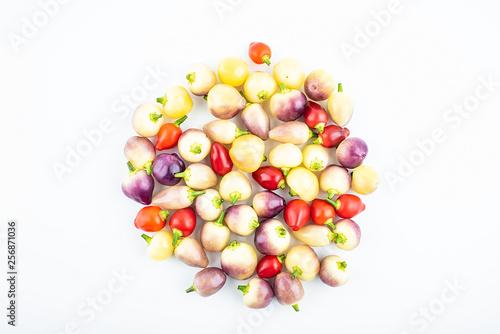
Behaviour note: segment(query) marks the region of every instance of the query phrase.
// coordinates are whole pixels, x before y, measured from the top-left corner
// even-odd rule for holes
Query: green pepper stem
[[[129,170],[129,175],[131,175],[137,172],[138,171],[133,165],[130,161],[127,161],[127,166]]]
[[[176,127],[180,127],[180,125],[189,117],[186,115],[182,117],[177,120],[173,123]]]
[[[223,199],[218,197],[214,197],[213,201],[212,199],[212,203],[214,207],[214,208],[219,209],[222,207],[222,203],[225,201]]]
[[[284,189],[286,184],[285,183],[285,179],[282,179],[282,181],[281,179],[277,185],[277,189],[278,188]]]
[[[336,229],[335,225],[333,223],[333,218],[331,218],[327,219],[324,223],[324,225],[328,226],[334,230]]]
[[[338,210],[341,206],[341,202],[338,200],[334,201],[327,197],[327,198],[323,199],[332,205],[335,209],[336,210]]]
[[[245,285],[238,285],[237,289],[238,287],[238,291],[239,290],[243,292],[243,295],[246,295],[249,291],[249,284]]]
[[[188,182],[191,176],[191,171],[189,167],[187,168],[186,168],[184,172],[175,173],[174,176],[177,177],[182,178],[187,182]]]
[[[216,225],[220,227],[222,227],[224,225],[223,222],[224,218],[226,214],[226,213],[225,209],[214,223]]]
[[[155,124],[162,116],[163,118],[163,114],[160,114],[155,112],[153,113],[148,114],[150,115],[150,120],[154,122]]]
[[[238,192],[236,191],[230,194],[231,201],[231,205],[233,205],[241,198],[241,194]]]
[[[279,262],[281,263],[286,259],[286,255],[284,254],[280,254],[282,255],[276,256]]]
[[[341,83],[339,83],[338,86],[338,92],[343,92],[343,88]]]
[[[204,190],[198,191],[192,190],[194,189],[189,189],[188,192],[188,196],[187,198],[192,202],[198,196],[206,193],[206,191]]]
[[[337,261],[337,263],[338,269],[343,271],[344,272],[345,272],[345,268],[347,267],[347,265],[345,261],[340,262],[342,261]]]
[[[288,174],[291,169],[291,167],[284,167],[280,168],[282,171],[284,176],[287,176]]]
[[[150,161],[148,162],[144,165],[144,167],[147,173],[147,175],[151,175],[152,170],[151,172],[152,164],[154,162]]]
[[[236,240],[232,241],[228,246],[229,251],[230,250],[234,250],[238,248],[240,245],[241,244],[237,241]]]
[[[326,124],[324,123],[318,123],[314,128],[318,130],[319,133],[323,133],[324,132],[324,128]]]
[[[300,311],[299,308],[298,304],[293,304],[292,306],[296,312],[299,312]]]
[[[328,198],[331,199],[335,196],[340,194],[341,193],[337,190],[332,188],[327,191],[328,195]]]
[[[313,132],[313,131],[309,129],[309,135],[308,139],[313,138],[317,138],[318,136],[319,135]]]
[[[316,158],[312,161],[311,162],[309,168],[312,170],[317,171],[323,168],[323,161],[317,158]]]
[[[202,150],[202,145],[200,143],[194,142],[190,147],[190,152],[196,155],[196,154],[200,154]]]
[[[289,194],[289,195],[293,197],[296,196],[297,196],[297,194],[294,190],[293,192],[293,189],[290,189]]]
[[[315,144],[319,144],[321,145],[323,144],[323,140],[321,136],[319,136],[311,143]]]
[[[335,237],[333,241],[335,244],[339,243],[343,245],[347,240],[347,239],[343,233],[335,233]]]
[[[329,231],[327,237],[329,241],[330,242],[331,242],[336,238],[337,234],[333,232]]]
[[[194,283],[193,285],[186,289],[186,293],[189,293],[197,290],[196,289],[194,286]]]
[[[235,138],[237,138],[243,135],[246,135],[250,133],[249,131],[245,130],[241,130],[238,128],[236,128],[235,133]]]
[[[186,75],[186,78],[190,84],[194,83],[196,78],[196,76],[195,72],[191,72]]]
[[[303,271],[298,266],[294,266],[293,265],[292,270],[293,268],[292,279],[295,279],[297,276],[302,275]]]
[[[165,93],[164,96],[157,98],[156,101],[161,104],[162,104],[163,108],[167,102],[168,101],[167,96]]]
[[[270,65],[270,57],[269,55],[265,55],[261,58],[261,62],[267,64],[269,67]]]
[[[179,238],[182,237],[183,237],[183,232],[181,230],[174,228],[172,228],[173,235],[173,239],[172,246],[176,247],[180,241]]]
[[[268,91],[263,90],[261,91],[257,94],[257,97],[260,99],[258,100],[263,100],[267,99],[268,95]]]
[[[165,221],[169,215],[169,211],[167,210],[163,210],[159,212],[159,215],[162,220]]]
[[[281,90],[281,92],[279,93],[283,94],[291,92],[291,90],[287,88],[284,84],[280,83],[279,86],[279,87]]]
[[[256,219],[252,219],[249,224],[249,228],[252,229],[252,230],[257,228],[258,226],[259,228],[259,223]]]
[[[286,228],[285,230],[282,226],[278,226],[275,230],[279,238],[285,238],[285,237],[287,233]]]
[[[145,234],[142,234],[141,236],[148,244],[149,246],[150,244],[152,239],[153,238]]]
[[[241,91],[239,91],[240,95],[245,99],[246,105],[247,106],[251,104],[244,95],[245,94]]]

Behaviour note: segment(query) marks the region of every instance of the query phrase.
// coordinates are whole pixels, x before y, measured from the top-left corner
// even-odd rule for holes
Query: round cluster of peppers
[[[368,152],[366,143],[358,137],[349,137],[350,131],[345,127],[353,114],[353,103],[340,84],[336,85],[332,76],[324,70],[314,70],[306,77],[299,61],[286,57],[273,66],[272,75],[262,71],[250,73],[246,62],[238,57],[227,57],[218,64],[217,71],[221,84],[217,84],[217,74],[205,64],[196,64],[190,67],[186,76],[188,87],[192,94],[204,98],[211,114],[218,119],[206,124],[202,129],[180,129],[194,106],[191,96],[183,86],[172,86],[154,103],[145,103],[138,106],[133,115],[132,125],[138,135],[128,139],[124,150],[129,171],[122,183],[122,191],[128,197],[145,206],[137,213],[134,223],[136,228],[155,235],[141,234],[148,244],[147,252],[152,259],[162,261],[173,255],[189,266],[205,268],[196,274],[192,285],[185,292],[195,291],[202,296],[208,296],[222,289],[227,276],[238,280],[248,279],[256,272],[258,276],[237,288],[243,292],[244,303],[251,308],[265,308],[275,296],[282,305],[291,305],[297,311],[304,292],[300,282],[314,279],[318,275],[326,285],[339,286],[347,282],[349,274],[346,262],[336,255],[329,255],[320,262],[312,247],[321,247],[332,243],[342,250],[352,250],[358,246],[361,234],[359,226],[352,219],[365,210],[365,205],[359,196],[348,193],[351,189],[362,196],[377,190],[380,178],[374,169],[362,164]],[[254,63],[271,65],[271,50],[265,43],[256,42],[249,45],[249,57]],[[259,261],[254,246],[244,242],[230,241],[231,232],[241,236],[255,235],[255,248],[264,255]],[[221,268],[209,267],[207,252],[221,252]],[[237,203],[251,199],[252,185],[246,173],[264,190],[254,195],[252,206]],[[269,100],[269,112],[282,123],[271,129],[269,116],[260,103]],[[206,221],[200,231],[200,241],[191,237],[197,225],[197,216]],[[274,191],[282,191],[287,187],[290,196],[300,197],[288,202]],[[239,114],[247,130],[241,130],[230,119]],[[269,139],[279,143],[265,156],[265,142]],[[331,163],[328,149],[334,149],[338,164]],[[289,249],[291,235],[303,243]],[[155,181],[165,187],[153,197]],[[285,225],[274,217],[282,212]],[[275,277],[273,288],[266,280]],[[318,199],[320,190],[327,195]],[[305,144],[309,142],[302,150],[296,145]],[[325,109],[319,102],[327,100]],[[178,152],[161,152],[176,148]],[[208,157],[210,165],[202,162]],[[230,204],[224,209],[223,201]],[[171,233],[165,229],[167,222]],[[298,89],[303,86],[305,94]],[[288,271],[283,271],[283,263]]]

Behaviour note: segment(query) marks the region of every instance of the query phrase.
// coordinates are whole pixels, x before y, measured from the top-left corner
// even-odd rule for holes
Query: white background
[[[1,262],[6,262],[5,232],[7,219],[18,219],[18,328],[6,326],[6,279],[0,279],[1,333],[192,333],[196,331],[227,333],[315,332],[320,333],[500,333],[500,297],[498,193],[500,74],[498,63],[500,58],[498,9],[492,1],[401,1],[398,12],[378,32],[372,12],[387,9],[389,1],[145,1],[69,1],[16,48],[8,41],[14,34],[21,36],[25,18],[32,23],[42,10],[37,1],[3,1],[0,6],[0,92],[2,108],[0,126],[1,157],[0,172]],[[147,257],[144,242],[132,222],[140,206],[123,196],[119,187],[126,171],[123,144],[133,133],[130,120],[134,107],[126,107],[123,99],[138,91],[150,68],[166,73],[144,97],[132,99],[131,105],[154,100],[171,84],[184,84],[187,67],[201,61],[215,69],[219,60],[232,54],[247,59],[247,47],[251,41],[264,41],[273,48],[272,63],[288,55],[301,61],[306,71],[325,67],[355,100],[355,114],[349,126],[352,134],[364,138],[371,149],[365,163],[377,167],[383,179],[379,191],[364,198],[368,209],[356,219],[363,231],[361,246],[351,252],[340,252],[333,245],[319,251],[320,256],[336,253],[344,257],[351,269],[351,279],[345,287],[331,289],[317,280],[304,283],[306,294],[298,314],[274,301],[266,313],[244,307],[235,281],[229,281],[221,292],[209,298],[184,293],[197,269],[187,267],[174,258],[157,264]],[[52,166],[56,161],[64,165],[69,151],[86,140],[83,132],[95,129],[107,118],[113,126],[74,169],[58,178]],[[132,279],[92,316],[77,309],[89,311],[88,300],[109,297],[106,290],[115,273],[124,271]],[[448,114],[449,108],[474,100],[475,88],[488,76],[498,85],[466,115]],[[342,43],[354,44],[357,33],[370,27],[372,36],[350,59],[341,52]],[[198,127],[211,118],[200,98],[184,127]],[[437,128],[446,139],[422,154],[417,142],[427,141]],[[390,178],[410,159],[418,164],[391,186]],[[113,112],[119,106],[126,116]]]

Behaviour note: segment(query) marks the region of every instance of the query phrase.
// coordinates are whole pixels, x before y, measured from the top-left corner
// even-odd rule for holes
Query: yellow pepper
[[[304,148],[302,153],[303,155],[303,163],[305,167],[312,171],[322,171],[327,167],[329,160],[328,152],[326,150],[323,146],[316,144],[310,144]]]
[[[150,258],[156,261],[162,261],[167,259],[172,255],[174,247],[172,246],[173,241],[173,237],[170,233],[165,230],[160,230],[153,235],[153,237],[150,237],[143,233],[142,237],[148,242],[147,252]]]
[[[331,94],[327,101],[327,108],[330,115],[332,119],[338,126],[343,127],[347,125],[350,120],[352,116],[354,107],[353,102],[350,96],[343,92],[342,85],[340,82],[338,85],[338,91]]]
[[[244,60],[238,57],[227,57],[220,61],[218,65],[217,70],[219,77],[222,83],[227,84],[234,87],[239,86],[243,84],[247,78],[249,74],[249,70],[248,65]]]
[[[219,192],[223,200],[229,202],[233,205],[238,201],[244,201],[251,197],[252,192],[252,188],[251,184],[248,179],[244,174],[239,171],[232,171],[223,176],[220,182],[219,187]]]
[[[354,191],[362,195],[366,195],[370,194],[375,191],[379,187],[380,179],[379,175],[375,169],[369,166],[365,165],[361,165],[354,170],[352,174],[352,182],[351,186]]]
[[[249,135],[244,135],[237,138],[233,141],[231,149],[229,151],[230,157],[236,167],[243,172],[247,172],[251,173],[257,170],[260,166],[263,160],[264,161],[268,159],[264,156],[265,146],[264,142],[258,137],[254,135],[248,134]]]
[[[290,143],[284,143],[286,144],[281,144],[272,149],[269,155],[269,160],[272,166],[279,168],[283,171],[284,176],[287,176],[291,168],[299,166],[302,163],[303,157],[301,150],[297,146]]]
[[[294,196],[297,195],[304,201],[310,201],[314,200],[317,196],[319,191],[319,184],[318,179],[314,173],[307,169],[303,167],[298,167],[291,169],[286,178],[286,182],[290,188],[290,195]]]
[[[157,98],[157,102],[162,104],[163,108],[163,113],[168,117],[172,119],[177,119],[182,117],[191,112],[193,105],[192,99],[187,91],[183,86],[175,85],[168,88],[165,93],[164,96]]]

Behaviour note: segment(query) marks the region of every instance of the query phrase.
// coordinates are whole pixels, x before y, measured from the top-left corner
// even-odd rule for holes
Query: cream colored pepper
[[[219,186],[219,192],[223,200],[230,202],[233,204],[239,201],[244,201],[250,198],[252,191],[252,187],[249,181],[246,176],[242,173],[238,171],[231,171],[225,175],[221,180]]]
[[[152,259],[156,261],[162,261],[168,259],[172,255],[174,248],[172,244],[173,242],[173,236],[168,232],[164,230],[160,230],[153,235],[153,237],[150,237],[145,234],[142,234],[142,237],[147,241],[148,245],[147,250],[148,256]]]
[[[291,168],[299,166],[302,162],[303,158],[301,150],[296,146],[289,143],[284,143],[286,144],[281,144],[272,149],[269,155],[269,161],[272,166],[282,169],[284,175],[287,176]]]
[[[312,248],[306,245],[300,244],[291,248],[288,252],[285,259],[285,265],[288,271],[292,273],[293,278],[298,278],[303,281],[309,281],[314,279],[318,275],[320,268],[320,263],[316,254]]]
[[[320,145],[316,144],[312,144],[305,147],[302,152],[303,156],[303,163],[306,168],[312,171],[321,171],[325,169],[328,165],[329,159],[328,153],[325,148]]]
[[[327,103],[328,111],[333,121],[338,125],[342,127],[348,124],[352,116],[354,107],[352,100],[350,96],[343,92],[342,85],[340,82],[338,85],[338,92],[332,93],[328,99]]]
[[[291,169],[289,173],[286,178],[286,182],[290,188],[290,195],[294,196],[297,195],[304,201],[310,201],[314,200],[317,196],[319,191],[319,184],[318,179],[314,173],[307,169],[303,167],[297,167],[292,169]]]
[[[242,171],[251,173],[255,171],[260,167],[261,163],[268,159],[264,156],[265,144],[259,137],[249,134],[237,138],[233,141],[232,146],[229,152],[230,157],[235,167]]]

